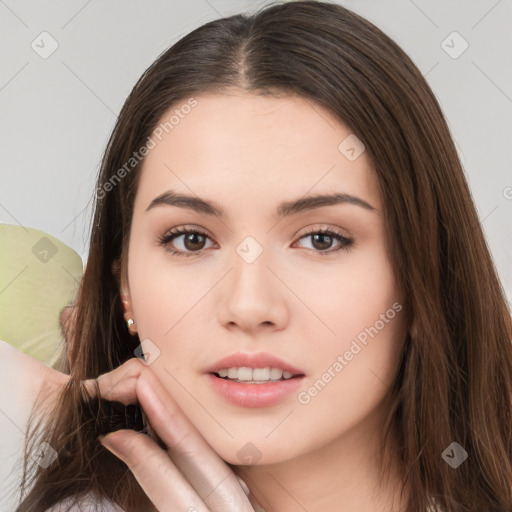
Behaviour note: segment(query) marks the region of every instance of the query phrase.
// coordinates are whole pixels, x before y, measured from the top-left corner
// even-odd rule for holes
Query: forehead
[[[274,198],[293,198],[311,193],[341,192],[361,196],[380,209],[379,195],[376,178],[369,160],[364,152],[354,160],[349,160],[340,145],[344,140],[353,141],[350,129],[324,108],[304,98],[293,96],[262,96],[238,92],[218,94],[195,95],[193,103],[186,99],[172,106],[164,115],[152,136],[155,145],[147,154],[142,167],[135,209],[146,208],[154,197],[169,189],[211,198],[224,205],[262,206]]]

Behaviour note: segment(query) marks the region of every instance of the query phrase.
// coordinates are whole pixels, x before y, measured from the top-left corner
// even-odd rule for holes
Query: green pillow
[[[62,309],[75,300],[83,270],[83,264],[80,256],[71,248],[51,235],[38,230],[17,225],[0,224],[0,338],[16,348],[50,366],[60,363],[60,358],[64,343],[59,320]]]

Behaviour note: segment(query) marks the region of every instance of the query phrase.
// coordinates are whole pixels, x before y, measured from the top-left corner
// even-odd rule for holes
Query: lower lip
[[[289,379],[261,384],[254,383],[250,384],[240,383],[223,379],[213,374],[206,374],[214,390],[226,400],[230,403],[238,406],[256,408],[267,407],[275,405],[299,388],[305,376],[293,377]]]

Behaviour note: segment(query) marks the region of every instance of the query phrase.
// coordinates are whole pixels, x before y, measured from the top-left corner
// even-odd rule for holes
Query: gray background
[[[189,0],[185,1],[71,0],[39,2],[0,0],[0,153],[1,157],[0,222],[15,223],[43,230],[67,243],[86,259],[91,208],[90,203],[101,156],[121,106],[138,78],[160,53],[188,32],[207,21],[264,5],[266,1]],[[448,1],[392,0],[341,0],[341,4],[366,17],[394,39],[411,57],[426,77],[444,110],[469,181],[482,224],[507,295],[511,299],[512,212],[511,137],[512,131],[511,0]],[[5,461],[8,454],[20,453],[19,435],[8,421],[1,421],[1,438],[11,440],[1,445],[0,460]],[[457,58],[452,58],[443,48],[442,43],[456,30],[470,46]],[[39,42],[43,30],[58,42],[58,49],[45,60],[30,46]],[[462,41],[452,36],[443,44],[453,46],[452,52],[460,50]],[[4,483],[10,469],[6,463],[0,466],[0,482]],[[14,509],[0,493],[0,511]]]

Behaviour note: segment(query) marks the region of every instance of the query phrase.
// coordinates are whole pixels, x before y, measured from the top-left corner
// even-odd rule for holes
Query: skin
[[[263,97],[234,91],[224,94],[197,96],[198,105],[150,151],[144,162],[136,197],[128,250],[127,273],[120,277],[126,319],[133,318],[132,332],[160,351],[149,365],[135,358],[97,379],[104,399],[141,404],[152,426],[151,437],[122,429],[104,438],[102,443],[128,465],[158,511],[243,511],[294,512],[299,508],[312,512],[329,510],[371,512],[404,510],[404,502],[393,501],[391,492],[402,482],[392,472],[389,486],[380,490],[375,458],[388,404],[386,394],[395,372],[405,333],[403,315],[398,313],[355,355],[307,404],[299,402],[297,394],[307,392],[352,345],[357,336],[402,300],[395,283],[387,252],[382,205],[376,177],[365,152],[351,162],[337,148],[351,131],[323,108],[297,97]],[[244,408],[227,403],[210,388],[204,370],[223,356],[239,351],[272,353],[303,371],[305,377],[300,389],[272,407]],[[277,204],[314,194],[335,192],[351,194],[368,202],[374,211],[352,204],[338,204],[307,211],[279,220],[274,216]],[[155,197],[170,189],[216,202],[227,212],[224,219],[165,204],[146,210]],[[187,225],[206,233],[209,238],[185,245],[183,235],[162,246],[157,240],[171,229]],[[312,235],[327,227],[354,241],[349,250],[319,254],[340,247],[339,240],[314,242]],[[264,251],[250,264],[235,251],[245,236],[252,236]],[[237,453],[242,449],[260,457],[253,465],[243,464]],[[249,500],[236,477],[240,476],[250,488]],[[190,257],[172,255],[169,248],[194,254]],[[60,385],[69,377],[55,374],[52,381]],[[167,447],[164,451],[156,442],[157,438]]]
[[[402,315],[398,314],[306,405],[298,402],[296,392],[271,408],[245,408],[228,404],[210,388],[203,369],[233,351],[270,352],[300,368],[306,376],[299,392],[309,389],[348,348],[359,333],[376,322],[395,303],[401,303],[387,253],[383,214],[377,179],[364,152],[353,162],[338,150],[338,145],[352,132],[323,108],[297,97],[262,97],[235,91],[197,96],[198,105],[150,151],[144,162],[136,197],[129,244],[127,274],[121,279],[127,317],[134,319],[140,339],[150,339],[160,352],[149,368],[178,406],[222,460],[237,466],[237,471],[266,511],[295,511],[298,503],[310,512],[329,509],[335,502],[337,511],[372,511],[392,506],[389,489],[378,493],[374,458],[386,408],[386,391],[396,371],[397,358],[405,335]],[[317,193],[351,193],[373,206],[373,211],[351,204],[330,205],[278,220],[274,215],[277,204]],[[172,205],[148,207],[155,198],[170,189],[216,202],[226,211],[225,219]],[[355,241],[349,249],[320,255],[341,245],[336,239],[315,245],[308,228],[330,228]],[[191,226],[208,235],[187,245],[183,235],[164,245],[158,242],[171,228]],[[254,262],[248,263],[235,252],[241,241],[250,234],[264,250]],[[237,453],[243,448],[262,457],[253,465],[242,465]],[[190,257],[172,255],[169,249],[189,253]],[[165,484],[160,492],[170,493]]]

